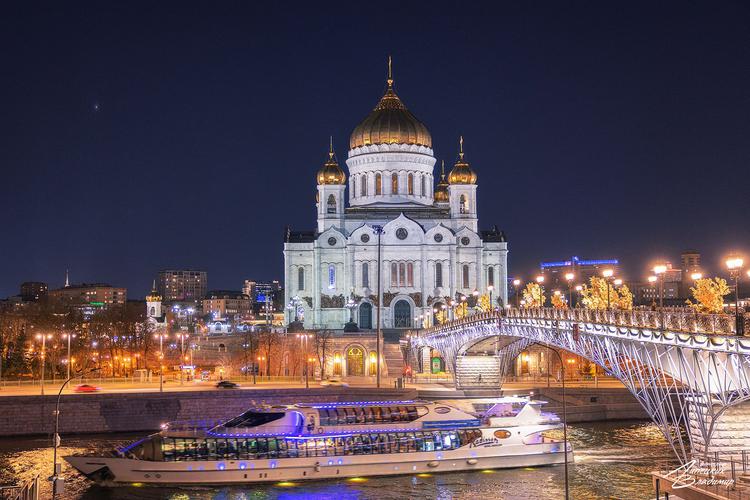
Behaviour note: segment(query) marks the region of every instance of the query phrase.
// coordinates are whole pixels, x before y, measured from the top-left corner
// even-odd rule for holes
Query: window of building
[[[298,290],[304,290],[305,284],[305,279],[304,268],[300,267],[299,269],[298,267],[298,287],[297,285]]]
[[[335,289],[336,287],[336,272],[335,265],[331,264],[328,269],[328,288],[331,289]]]
[[[368,263],[363,263],[362,266],[362,286],[365,287],[369,287],[369,267]]]
[[[398,286],[398,267],[397,263],[392,263],[391,266],[391,286]]]
[[[361,194],[362,196],[366,196],[368,195],[367,176],[363,175],[361,179]]]
[[[489,267],[488,270],[488,285],[490,286],[494,286],[494,269],[493,267]]]
[[[405,274],[405,264],[403,263],[399,263],[399,286],[405,286],[406,279]]]
[[[330,214],[335,214],[336,212],[336,202],[335,198],[333,194],[332,194],[328,196],[327,205],[327,213]]]
[[[427,177],[423,174],[420,179],[420,195],[422,196],[426,196],[425,187],[425,182],[426,184],[425,177]]]
[[[442,263],[438,262],[435,265],[435,287],[442,287],[443,285],[443,278]]]
[[[467,265],[463,265],[462,268],[462,287],[465,288],[469,288],[469,266]]]
[[[381,195],[382,193],[382,177],[380,173],[377,173],[375,177],[375,195]]]
[[[352,176],[352,192],[354,197],[356,197],[357,193],[356,184],[356,176]]]
[[[414,286],[414,281],[413,264],[408,262],[407,267],[407,286],[412,287]]]
[[[410,195],[414,195],[414,179],[413,174],[409,173],[407,181],[408,180],[407,184],[408,188],[408,194]]]
[[[391,190],[392,194],[398,194],[399,190],[398,181],[398,175],[394,172],[391,177]]]
[[[466,214],[467,212],[467,204],[465,195],[462,194],[460,197],[459,204],[459,210],[460,214]]]

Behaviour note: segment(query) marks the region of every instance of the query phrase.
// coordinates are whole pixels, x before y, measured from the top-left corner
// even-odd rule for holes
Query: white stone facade
[[[295,296],[301,300],[304,327],[314,329],[342,329],[351,316],[345,305],[352,298],[354,303],[353,316],[360,329],[376,329],[378,294],[378,226],[382,227],[380,246],[382,306],[380,310],[383,328],[406,328],[418,326],[418,321],[430,322],[435,308],[463,295],[471,297],[475,290],[485,295],[490,284],[494,287],[493,298],[502,304],[507,303],[507,243],[501,231],[479,231],[476,208],[477,184],[457,184],[448,186],[448,203],[435,203],[435,158],[430,147],[414,144],[374,144],[351,148],[346,163],[348,170],[345,183],[318,184],[317,230],[306,232],[287,231],[284,247],[285,269],[285,303],[290,304]],[[287,321],[294,321],[295,312],[287,309]]]

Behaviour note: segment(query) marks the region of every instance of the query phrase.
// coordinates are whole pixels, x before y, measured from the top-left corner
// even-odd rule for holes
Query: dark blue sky
[[[511,274],[530,276],[540,260],[555,260],[575,254],[587,258],[620,257],[630,278],[640,278],[650,259],[663,256],[675,259],[686,246],[702,250],[707,267],[716,269],[729,249],[750,251],[750,181],[750,6],[745,2],[554,2],[491,2],[470,8],[466,2],[305,4],[237,2],[171,3],[56,2],[47,4],[4,5],[0,21],[2,119],[0,123],[0,297],[15,293],[21,280],[41,280],[60,287],[67,267],[74,281],[105,281],[128,287],[132,298],[145,293],[158,269],[188,267],[208,270],[210,288],[239,289],[244,278],[283,278],[282,233],[287,223],[297,229],[314,228],[315,173],[324,160],[330,133],[343,160],[351,131],[374,105],[384,89],[387,54],[393,54],[396,89],[407,105],[431,130],[436,156],[453,164],[459,134],[464,134],[467,158],[478,174],[480,226],[500,226],[509,235]]]

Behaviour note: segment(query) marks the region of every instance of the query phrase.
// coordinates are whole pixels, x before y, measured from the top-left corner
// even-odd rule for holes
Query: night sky
[[[750,252],[750,5],[746,2],[488,2],[483,9],[455,3],[369,2],[285,4],[278,2],[174,2],[69,2],[4,4],[0,19],[2,113],[0,117],[0,297],[18,293],[19,282],[36,279],[60,287],[67,267],[74,282],[103,281],[128,288],[131,299],[145,295],[159,268],[207,269],[210,288],[240,289],[244,279],[283,279],[283,228],[312,229],[315,225],[315,173],[325,159],[331,133],[340,159],[345,160],[349,134],[376,104],[385,87],[387,54],[393,54],[396,90],[407,106],[431,131],[436,156],[450,165],[456,160],[459,133],[465,136],[466,156],[477,173],[480,227],[500,226],[509,238],[511,275],[532,276],[540,261],[568,258],[621,258],[629,279],[641,279],[653,258],[666,257],[678,262],[681,249],[701,250],[707,269],[716,271],[729,250]]]

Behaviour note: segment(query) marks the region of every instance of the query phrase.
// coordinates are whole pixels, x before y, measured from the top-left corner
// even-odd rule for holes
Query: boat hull
[[[82,473],[94,480],[105,480],[109,482],[163,484],[233,484],[312,480],[409,474],[448,472],[525,467],[562,464],[565,460],[562,443],[547,443],[543,444],[483,448],[464,447],[449,451],[364,455],[254,460],[222,460],[159,462],[121,458],[108,458],[77,456],[69,456],[64,459]],[[573,453],[569,446],[568,458],[572,463]]]

